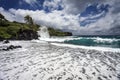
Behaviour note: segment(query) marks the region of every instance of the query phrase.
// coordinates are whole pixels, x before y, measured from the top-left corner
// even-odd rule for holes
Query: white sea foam
[[[102,42],[100,43],[108,42],[106,43],[111,43],[115,41],[120,41],[120,39],[118,39],[112,38],[114,39],[107,38],[93,37],[80,37],[70,36],[72,37],[69,36],[67,37],[58,37],[44,38],[40,37],[39,39],[44,41],[55,42],[62,42],[71,40],[75,40],[86,39],[90,39],[94,41],[95,42],[99,43]]]
[[[102,43],[106,42],[110,43],[116,41],[120,41],[120,39],[111,38],[107,38],[95,37],[80,37],[76,39],[91,39],[95,42],[99,43],[100,42],[104,42]],[[73,39],[74,41],[74,38]]]
[[[84,49],[80,49],[81,47],[78,47],[72,45],[57,43],[52,43],[50,44],[44,41],[34,40],[30,41],[10,41],[10,43],[8,44],[22,45],[23,48],[19,50],[4,51],[0,51],[0,79],[3,80],[47,80],[60,80],[58,79],[65,80],[80,80],[78,79],[87,80],[95,80],[102,79],[104,80],[105,78],[109,80],[117,80],[116,71],[117,70],[118,75],[120,70],[119,67],[120,67],[118,64],[116,68],[116,66],[120,61],[119,57],[120,59],[119,53],[115,53],[109,52],[105,53],[100,51],[92,50],[88,50],[89,48],[82,47]],[[25,49],[27,50],[22,50]]]
[[[116,52],[120,52],[120,49],[118,48],[110,48],[104,47],[100,47],[94,46],[96,47],[92,46],[82,46],[78,45],[80,46],[76,45],[69,44],[65,44],[61,43],[63,44],[59,43],[50,43],[53,45],[65,47],[76,48],[91,49],[102,51],[107,51]]]
[[[106,42],[111,43],[115,41],[120,41],[120,39],[114,39],[116,38],[111,39],[107,38],[103,38],[97,37],[98,38],[93,38],[95,42],[99,43],[100,42],[104,42],[102,43]]]
[[[70,37],[70,36],[66,37],[57,37],[45,38],[39,38],[40,40],[52,42],[62,42],[72,40],[76,40],[81,39],[81,37],[77,38],[76,38],[73,36]]]
[[[47,41],[43,40],[31,40],[31,42],[42,43],[49,43]]]

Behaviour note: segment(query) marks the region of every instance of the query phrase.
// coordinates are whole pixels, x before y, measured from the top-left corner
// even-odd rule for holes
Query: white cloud
[[[100,19],[96,22],[88,25],[83,28],[82,28],[79,30],[83,32],[79,33],[80,34],[93,34],[94,35],[95,34],[100,35],[98,34],[107,35],[112,35],[116,33],[116,32],[114,32],[113,33],[112,28],[116,29],[114,28],[118,29],[118,27],[120,31],[120,22],[119,24],[120,18],[120,13],[116,14],[113,14],[112,12],[112,8],[111,11],[109,13],[108,12],[106,16]],[[116,34],[120,34],[120,32],[117,32],[118,33]]]
[[[23,0],[27,3],[30,4],[37,3],[37,0]]]
[[[63,7],[62,0],[55,0],[49,1],[51,0],[45,0],[43,4],[43,5],[44,10],[46,7],[51,11],[58,9],[60,6]]]
[[[104,3],[109,0],[63,0],[64,8],[65,8],[64,11],[69,14],[78,14],[85,10],[85,8],[89,5],[93,4],[94,3],[99,3],[104,2]]]
[[[42,10],[38,10],[34,11],[30,10],[25,10],[21,9],[15,10],[16,9],[11,9],[10,8],[9,13],[14,14],[16,18],[15,17],[16,20],[14,21],[19,21],[23,22],[24,20],[24,16],[29,15],[33,18],[35,22],[42,25],[51,26],[55,28],[62,29],[76,30],[80,27],[78,26],[79,24],[78,20],[79,18],[75,15],[67,15],[64,13],[60,11],[58,11],[56,10],[51,13],[46,13]],[[64,16],[60,16],[63,14],[64,14]]]
[[[8,11],[4,10],[4,8],[0,7],[0,13],[4,15],[7,20],[14,21],[14,15],[13,15]]]

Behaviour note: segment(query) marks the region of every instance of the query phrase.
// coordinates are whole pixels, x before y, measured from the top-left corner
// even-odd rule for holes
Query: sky
[[[120,0],[0,0],[0,13],[2,13],[5,17],[7,19],[11,21],[25,22],[24,20],[24,16],[29,15],[33,18],[34,22],[40,25],[48,26],[51,27],[65,31],[67,31],[71,32],[75,35],[120,35]]]

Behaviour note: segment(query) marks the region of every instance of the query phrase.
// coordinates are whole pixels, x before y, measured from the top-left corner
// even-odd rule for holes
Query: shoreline
[[[86,46],[76,45],[64,43],[58,42],[54,42],[56,43],[52,43],[50,44],[63,47],[76,48],[84,49],[95,50],[102,51],[115,52],[120,52],[120,49],[119,48],[115,48],[103,47],[99,47],[95,46],[97,47],[93,46]]]
[[[92,46],[88,46],[78,45],[65,43],[62,41],[50,41],[40,40],[32,40],[32,42],[38,42],[39,44],[39,41],[41,42],[41,41],[50,43],[52,45],[64,47],[75,48],[87,49],[92,50],[104,51],[113,52],[120,52],[120,48],[114,48],[106,47]]]
[[[25,42],[29,42],[42,43],[46,43],[57,46],[63,47],[76,48],[90,50],[95,50],[99,51],[112,52],[118,52],[119,53],[120,52],[120,48],[116,48],[104,47],[92,46],[88,46],[78,45],[65,43],[62,41],[63,42],[59,41],[58,42],[56,41],[52,41],[38,40],[10,40],[10,43],[4,44],[5,45],[17,45],[13,43],[16,42],[14,43]],[[0,45],[3,44],[3,41],[0,41]],[[12,43],[11,44],[11,42],[12,42]],[[21,44],[21,46],[22,46],[22,45]],[[1,45],[1,47],[2,47],[2,46]]]
[[[7,80],[51,80],[95,80],[101,80],[99,79],[106,80],[119,80],[118,75],[119,75],[120,65],[120,53],[94,50],[94,49],[73,48],[62,45],[61,43],[56,43],[59,44],[62,46],[59,46],[55,45],[55,43],[51,43],[43,41],[11,41],[10,44],[18,45],[18,44],[22,45],[22,48],[20,49],[13,50],[0,52],[0,79]]]

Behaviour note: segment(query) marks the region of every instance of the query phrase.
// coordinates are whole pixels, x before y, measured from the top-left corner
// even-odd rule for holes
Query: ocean
[[[105,47],[116,48],[120,48],[120,36],[91,36],[93,37],[89,36],[85,37],[87,36],[74,36],[76,37],[72,37],[74,38],[70,40],[65,40],[64,43],[78,45],[87,46],[100,47]]]

